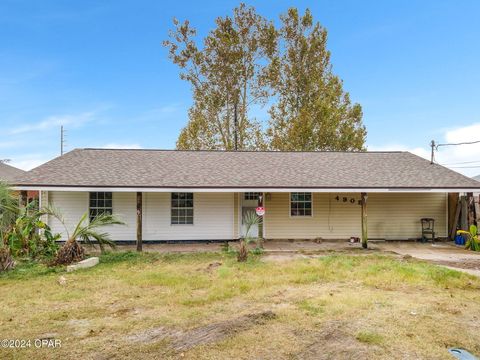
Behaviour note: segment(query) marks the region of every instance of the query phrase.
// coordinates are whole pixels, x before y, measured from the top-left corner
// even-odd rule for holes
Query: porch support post
[[[468,225],[476,225],[476,214],[474,201],[474,197],[472,192],[468,192],[470,193],[467,193],[467,197],[468,215]]]
[[[368,199],[367,193],[362,192],[361,195],[361,214],[362,222],[361,220],[362,230],[362,240],[361,238],[362,244],[362,246],[365,250],[367,247],[368,241],[367,210],[367,197]]]
[[[456,233],[458,223],[458,219],[460,211],[459,198],[459,193],[448,193],[448,230],[448,235],[450,240],[454,240]]]
[[[469,230],[468,215],[468,205],[467,198],[466,196],[462,196],[461,199],[461,208],[460,225],[462,230],[467,231]]]
[[[28,200],[28,195],[27,191],[23,190],[21,191],[20,192],[20,207],[25,208],[27,206]]]
[[[258,236],[260,240],[260,244],[263,244],[263,222],[264,215],[260,216],[260,221],[258,225]],[[264,193],[262,192],[259,197],[258,200],[258,205],[259,207],[263,207],[264,205]]]
[[[143,193],[141,192],[137,192],[136,197],[136,215],[137,213],[136,222],[136,242],[137,248],[136,250],[140,252],[142,251],[142,241],[143,243],[142,234],[142,203]]]

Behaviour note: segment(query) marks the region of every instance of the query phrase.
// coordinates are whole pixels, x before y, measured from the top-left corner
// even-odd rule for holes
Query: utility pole
[[[64,128],[62,124],[61,127],[61,132],[60,145],[61,155],[65,154],[64,153],[64,142],[65,144],[64,135]]]
[[[435,146],[435,142],[433,139],[431,142],[431,164],[434,164],[434,154]]]
[[[237,151],[238,149],[238,123],[237,106],[237,102],[235,102],[234,109],[234,150]]]

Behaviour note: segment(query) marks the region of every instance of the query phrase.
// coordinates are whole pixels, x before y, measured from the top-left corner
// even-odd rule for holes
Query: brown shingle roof
[[[429,161],[407,152],[243,152],[207,151],[140,150],[87,149],[76,149],[30,171],[19,181],[17,185],[46,186],[126,187],[240,188],[476,188],[480,189],[480,183],[439,165],[431,165]]]
[[[27,173],[25,171],[6,164],[2,162],[0,162],[0,180],[7,182],[13,182],[18,178],[19,178]]]

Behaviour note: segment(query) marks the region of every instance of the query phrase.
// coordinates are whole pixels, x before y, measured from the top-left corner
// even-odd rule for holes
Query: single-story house
[[[369,239],[390,239],[394,240],[417,239],[421,234],[420,218],[434,218],[437,237],[444,238],[448,236],[448,193],[480,192],[480,183],[408,152],[332,152],[202,151],[101,149],[85,148],[73,150],[26,173],[15,185],[18,190],[39,190],[42,205],[50,204],[62,211],[67,226],[72,228],[86,211],[91,217],[104,212],[118,214],[127,226],[115,226],[107,230],[115,241],[133,241],[212,240],[233,240],[244,236],[243,215],[257,207],[260,198],[265,211],[263,218],[263,238],[268,239],[345,239],[361,236],[362,223],[361,198],[364,194]],[[48,221],[54,231],[64,233],[64,227],[51,217]]]

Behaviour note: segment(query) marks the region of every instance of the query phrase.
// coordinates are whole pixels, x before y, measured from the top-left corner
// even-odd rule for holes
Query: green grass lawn
[[[123,253],[104,254],[98,267],[67,274],[62,268],[50,268],[33,264],[20,264],[15,271],[0,275],[1,302],[0,311],[0,339],[22,339],[53,338],[61,340],[61,348],[0,349],[0,359],[144,359],[148,358],[223,359],[235,358],[252,359],[351,359],[399,358],[453,359],[447,352],[448,347],[462,347],[480,356],[480,279],[441,267],[413,260],[383,255],[338,255],[278,262],[263,261],[261,257],[251,257],[247,263],[239,264],[232,255],[216,253],[176,255]],[[62,275],[67,284],[58,283]]]

